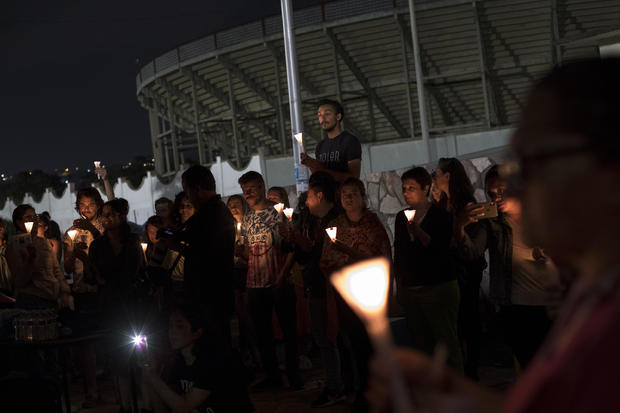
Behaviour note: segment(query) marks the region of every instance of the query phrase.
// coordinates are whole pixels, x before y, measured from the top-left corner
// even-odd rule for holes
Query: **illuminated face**
[[[192,327],[190,323],[187,319],[177,312],[175,312],[170,316],[169,325],[169,338],[171,346],[173,350],[180,350],[194,344],[193,343],[202,335],[202,328],[192,332]]]
[[[150,225],[147,225],[146,231],[149,241],[154,244],[158,242],[157,234],[158,228],[154,226],[149,224]]]
[[[406,202],[410,206],[415,207],[420,205],[424,203],[427,198],[428,186],[423,187],[414,179],[405,179],[402,183],[402,190],[403,196]]]
[[[238,221],[236,222],[240,222],[243,217],[243,206],[241,200],[236,198],[235,198],[228,200],[228,206],[229,210],[233,216]]]
[[[364,200],[358,188],[352,185],[342,186],[341,193],[341,203],[343,208],[347,213],[352,212],[360,212],[365,208]]]
[[[320,204],[322,193],[318,192],[317,193],[314,189],[310,188],[307,193],[307,198],[305,203],[308,208],[309,212],[313,215],[317,216],[317,209]]]
[[[251,181],[241,186],[242,191],[245,199],[249,206],[253,207],[261,203],[265,199],[264,186],[263,184],[257,181]]]
[[[317,112],[319,124],[324,131],[329,132],[333,130],[338,126],[340,121],[342,118],[342,114],[337,114],[335,108],[330,105],[324,105],[319,107]]]
[[[27,232],[27,231],[24,225],[24,222],[34,222],[35,218],[36,218],[36,214],[34,209],[27,209],[21,219],[16,219],[16,223],[19,230],[19,231],[23,233]]]
[[[506,204],[505,192],[507,188],[507,184],[502,180],[498,178],[492,178],[487,183],[487,194],[490,200],[496,203],[499,209],[504,212],[507,212],[505,208]]]
[[[109,206],[107,205],[103,207],[101,218],[101,222],[105,230],[114,229],[119,227],[122,222],[121,215],[115,211]]]
[[[195,211],[195,209],[191,202],[190,202],[188,198],[184,198],[180,203],[179,208],[179,214],[181,218],[181,223],[185,223],[190,217],[194,215]]]
[[[441,191],[438,187],[436,183],[436,180],[434,179],[432,184],[431,187],[431,193],[432,197],[435,202],[439,202],[440,201],[442,192]]]
[[[95,218],[97,214],[97,204],[93,198],[87,197],[81,197],[78,203],[79,214],[89,220],[91,220]]]

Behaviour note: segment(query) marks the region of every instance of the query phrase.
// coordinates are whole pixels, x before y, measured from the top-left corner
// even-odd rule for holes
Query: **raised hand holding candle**
[[[415,216],[416,212],[416,210],[405,210],[404,213],[408,221],[408,222],[412,222]]]
[[[363,321],[379,357],[384,365],[388,366],[390,373],[389,377],[395,413],[411,413],[415,412],[410,400],[405,384],[393,357],[393,346],[386,308],[390,277],[389,276],[389,261],[384,258],[374,258],[344,268],[340,271],[331,275],[330,281],[346,302]]]
[[[283,212],[286,217],[289,221],[293,221],[292,220],[294,209],[292,208],[287,208],[283,210]]]
[[[98,172],[97,171],[97,169],[101,168],[101,162],[99,161],[94,161],[95,173],[97,173],[97,175],[100,180],[101,178]]]
[[[324,229],[330,238],[331,241],[334,242],[336,241],[337,229],[337,227],[332,227]]]
[[[279,213],[277,214],[282,214],[284,208],[284,204],[283,203],[279,203],[274,205],[274,209]]]

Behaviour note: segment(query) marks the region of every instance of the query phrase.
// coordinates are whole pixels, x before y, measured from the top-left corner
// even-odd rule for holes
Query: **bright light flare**
[[[389,262],[384,258],[374,258],[376,259],[366,260],[361,262],[344,268],[340,271],[332,275],[331,280],[332,283],[345,300],[361,317],[369,322],[379,316],[385,317],[386,306],[389,283]]]
[[[284,208],[284,204],[283,203],[279,203],[274,205],[274,209],[280,214],[283,212]]]
[[[68,231],[67,230],[67,234],[71,240],[72,241],[74,241],[77,233],[77,231],[76,229],[72,229]]]
[[[330,238],[331,241],[334,242],[336,241],[337,231],[337,227],[332,227],[324,229]]]
[[[96,168],[100,168],[101,162],[99,161],[95,161],[93,162],[95,167]]]
[[[416,212],[416,210],[405,210],[404,213],[408,221],[409,222],[410,222],[414,219]]]
[[[237,233],[238,232],[240,232],[241,228],[241,223],[237,223],[236,226]]]
[[[284,214],[289,221],[291,221],[293,216],[294,210],[293,208],[287,208],[283,210]]]
[[[35,222],[24,222],[24,225],[27,232],[30,233],[32,230],[34,223]]]
[[[300,146],[303,145],[303,133],[299,132],[301,133],[298,133],[294,134],[295,139],[296,139]]]
[[[147,253],[146,252],[148,246],[148,243],[141,242],[143,243],[139,244],[141,245],[143,252],[143,253]]]
[[[139,349],[140,349],[147,346],[147,340],[146,336],[140,335],[135,335],[132,339],[132,341],[135,347]]]

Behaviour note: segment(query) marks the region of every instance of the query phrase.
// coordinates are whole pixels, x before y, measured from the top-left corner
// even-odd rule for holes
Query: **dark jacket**
[[[497,218],[482,220],[475,225],[468,226],[465,239],[459,246],[459,255],[466,260],[474,260],[484,255],[485,251],[489,249],[490,273],[490,299],[495,303],[502,305],[510,305],[512,277],[512,250],[513,244],[512,229],[501,213]]]
[[[209,309],[215,317],[228,317],[233,311],[233,278],[235,234],[235,221],[225,204],[221,200],[220,196],[215,196],[198,207],[197,211],[186,223],[187,228],[182,236],[183,240],[187,242],[184,252],[185,258],[185,270],[184,279],[186,295],[188,299]]]

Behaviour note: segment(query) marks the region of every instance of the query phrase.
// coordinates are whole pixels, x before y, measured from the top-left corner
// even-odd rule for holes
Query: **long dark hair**
[[[459,212],[466,204],[475,200],[474,195],[474,189],[469,178],[466,173],[465,169],[460,161],[455,158],[440,158],[436,167],[446,174],[446,172],[450,173],[449,186],[449,198],[443,201],[441,206],[445,209],[455,213]]]
[[[78,190],[76,197],[76,201],[75,208],[79,215],[79,206],[81,199],[85,197],[90,198],[94,201],[97,206],[96,217],[100,216],[104,203],[104,202],[99,192],[96,188],[92,187],[86,187]]]

